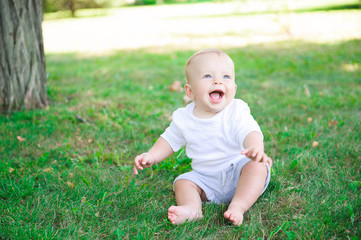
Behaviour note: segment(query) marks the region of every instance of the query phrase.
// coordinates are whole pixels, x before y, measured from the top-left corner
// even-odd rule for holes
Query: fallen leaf
[[[94,139],[93,138],[89,138],[91,139],[88,139],[88,143],[93,143]]]
[[[53,173],[53,168],[49,167],[50,168],[46,168],[42,171],[48,173]]]
[[[81,203],[85,203],[86,201],[86,197],[82,197],[81,202]]]
[[[26,139],[20,136],[17,136],[17,140],[21,142],[27,141],[26,140]]]
[[[312,143],[312,147],[315,148],[319,145],[319,142],[315,141]]]
[[[310,91],[307,85],[305,83],[304,87],[305,89],[305,93],[307,97],[310,97],[311,96]]]
[[[88,96],[88,97],[93,95],[93,92],[90,90],[88,90],[85,95]]]
[[[328,122],[328,126],[331,127],[337,124],[339,122],[336,120],[332,121],[330,121]]]
[[[9,168],[9,173],[11,173],[16,170],[13,168]]]
[[[98,217],[99,217],[99,212],[95,213],[95,216]]]
[[[183,91],[182,84],[180,81],[174,81],[172,85],[170,86],[170,90],[176,92],[181,92]]]
[[[312,118],[310,117],[308,117],[307,120],[308,123],[311,123],[312,122]]]
[[[68,176],[71,180],[74,176],[73,173],[69,173]]]
[[[68,187],[70,188],[74,188],[76,186],[74,184],[68,181],[67,184]]]

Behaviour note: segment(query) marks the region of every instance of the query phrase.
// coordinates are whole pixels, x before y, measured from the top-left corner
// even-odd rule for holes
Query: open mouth
[[[224,92],[221,90],[217,90],[210,92],[209,95],[213,103],[214,102],[220,102],[222,99],[224,95]]]

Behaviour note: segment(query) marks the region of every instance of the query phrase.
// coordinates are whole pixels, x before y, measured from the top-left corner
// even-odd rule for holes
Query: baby
[[[138,170],[142,170],[162,161],[185,145],[187,156],[192,159],[192,171],[181,175],[174,180],[174,189],[177,206],[171,206],[168,210],[168,219],[173,224],[178,224],[202,218],[202,202],[227,203],[228,207],[223,216],[237,226],[241,225],[243,221],[243,215],[256,201],[266,188],[270,180],[270,168],[273,162],[264,152],[263,136],[259,126],[251,115],[248,105],[240,99],[234,99],[236,91],[234,63],[226,53],[217,49],[208,49],[197,52],[190,57],[186,65],[186,73],[187,83],[184,87],[187,96],[193,101],[185,107],[177,110],[173,113],[171,124],[160,137],[149,151],[135,157],[133,173],[138,175]]]

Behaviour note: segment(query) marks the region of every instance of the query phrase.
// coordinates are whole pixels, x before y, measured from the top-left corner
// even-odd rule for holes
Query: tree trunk
[[[24,108],[29,109],[44,107],[47,105],[46,87],[46,71],[42,32],[42,0],[0,0],[0,108],[3,113],[20,110]]]

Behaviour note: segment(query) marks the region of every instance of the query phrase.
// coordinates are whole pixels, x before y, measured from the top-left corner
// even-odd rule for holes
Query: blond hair
[[[188,60],[186,64],[185,69],[187,83],[189,83],[189,73],[188,71],[192,61],[198,56],[204,54],[211,53],[215,53],[219,55],[224,55],[231,59],[228,54],[227,54],[223,51],[219,49],[203,49],[193,54]]]

